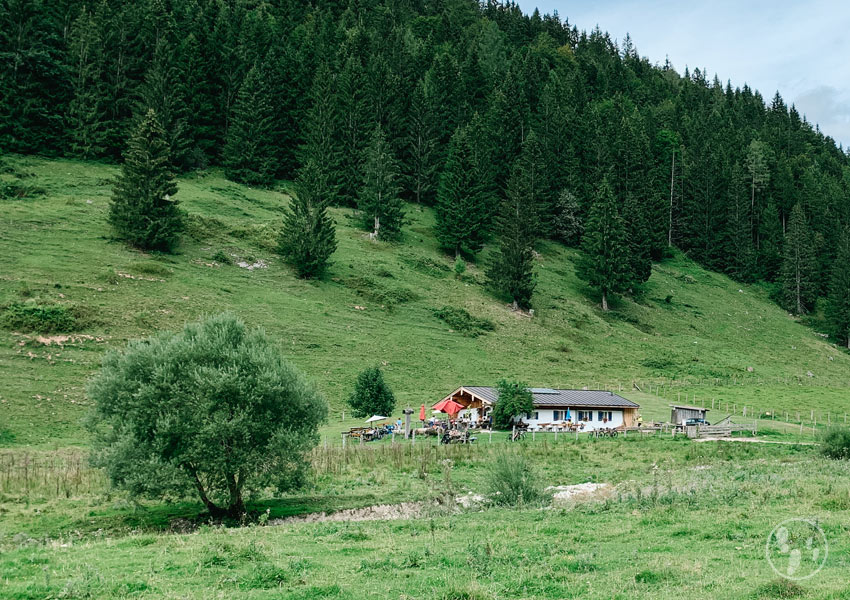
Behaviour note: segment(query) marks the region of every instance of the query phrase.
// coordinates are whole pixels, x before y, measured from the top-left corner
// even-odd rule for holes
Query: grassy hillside
[[[90,162],[12,158],[14,167],[32,174],[27,183],[44,189],[45,194],[0,202],[0,306],[29,302],[64,306],[77,324],[70,339],[46,338],[14,326],[0,329],[0,444],[43,446],[84,445],[85,383],[108,348],[120,348],[128,339],[179,326],[189,318],[230,309],[250,323],[265,326],[287,356],[309,374],[327,396],[333,409],[329,432],[337,429],[345,398],[359,369],[380,363],[402,404],[431,403],[460,384],[490,385],[502,377],[516,377],[539,386],[611,386],[643,404],[647,417],[662,416],[670,398],[712,399],[766,411],[817,411],[821,420],[847,412],[850,356],[773,305],[762,288],[745,286],[701,269],[681,255],[656,266],[641,300],[618,302],[610,314],[600,312],[593,294],[574,276],[575,251],[550,243],[541,244],[538,265],[539,282],[533,318],[512,312],[483,288],[483,269],[472,264],[462,279],[455,279],[449,258],[439,252],[431,232],[433,213],[410,205],[402,244],[371,243],[359,229],[352,210],[335,209],[340,246],[325,282],[300,282],[275,254],[276,234],[288,197],[281,191],[255,190],[226,181],[217,170],[182,177],[178,197],[191,218],[189,232],[176,255],[144,254],[112,240],[105,219],[115,167]],[[474,317],[492,321],[494,330],[475,337],[456,331],[434,314],[445,307],[466,310]],[[675,387],[653,387],[671,378],[687,382]],[[645,391],[653,383],[652,393],[632,392],[633,380]]]

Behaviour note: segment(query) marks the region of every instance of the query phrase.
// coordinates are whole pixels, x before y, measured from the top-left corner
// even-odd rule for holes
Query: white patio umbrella
[[[384,416],[377,415],[373,415],[373,416],[366,420],[366,423],[371,423],[388,419],[388,417]]]

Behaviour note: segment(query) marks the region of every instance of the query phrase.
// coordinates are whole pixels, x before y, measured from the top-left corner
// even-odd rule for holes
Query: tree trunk
[[[603,311],[607,312],[609,309],[606,292],[602,292],[602,307]]]
[[[244,503],[241,492],[241,484],[237,481],[237,477],[231,474],[226,477],[229,494],[229,505],[226,512],[229,517],[237,519],[242,517],[246,512]]]
[[[672,154],[671,171],[670,196],[669,208],[668,227],[668,247],[672,246],[672,226],[673,204],[674,179],[675,157],[675,149]]]
[[[373,234],[374,240],[378,238],[380,223],[380,217],[375,215],[374,220],[374,230]]]
[[[213,518],[220,518],[226,515],[227,511],[214,504],[208,497],[202,483],[195,470],[190,467],[189,469],[193,478],[197,490],[201,499]]]

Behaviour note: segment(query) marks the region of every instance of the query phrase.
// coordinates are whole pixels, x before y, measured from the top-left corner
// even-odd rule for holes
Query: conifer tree
[[[372,238],[389,239],[397,239],[400,234],[403,217],[403,204],[399,194],[399,168],[382,128],[378,125],[373,132],[370,143],[365,153],[363,181],[358,198],[357,206],[362,216],[364,228],[372,228]]]
[[[402,164],[406,197],[418,204],[432,204],[434,200],[435,181],[438,165],[436,129],[434,125],[433,118],[425,99],[423,84],[421,82],[414,88],[406,121],[407,125],[402,154],[403,160]]]
[[[512,301],[514,309],[528,309],[536,286],[533,245],[539,233],[539,207],[536,195],[538,181],[533,168],[529,171],[525,169],[534,162],[529,160],[534,154],[530,150],[526,159],[519,158],[514,167],[508,186],[506,197],[502,203],[495,227],[499,235],[498,247],[491,256],[487,270],[488,283],[496,292],[507,297]]]
[[[337,110],[339,111],[340,161],[340,183],[338,197],[341,204],[354,207],[357,203],[358,194],[362,180],[364,152],[370,141],[370,131],[374,122],[370,117],[370,109],[367,94],[365,70],[359,59],[350,55],[345,62],[337,78],[336,93]]]
[[[154,111],[149,109],[130,139],[121,172],[114,189],[109,212],[109,221],[120,238],[137,247],[148,250],[170,251],[175,246],[184,227],[183,214],[174,198],[178,189],[169,165],[170,152],[165,139],[165,134],[158,122]]]
[[[322,171],[322,178],[326,183],[329,196],[333,204],[341,204],[339,197],[342,152],[339,129],[339,111],[335,97],[335,77],[328,65],[322,62],[315,76],[310,93],[310,106],[307,112],[304,127],[304,143],[299,152],[300,164],[305,165],[312,161]]]
[[[756,203],[756,194],[766,186],[770,178],[770,170],[768,164],[768,146],[763,142],[759,140],[752,140],[747,149],[746,160],[746,167],[749,178],[751,200],[750,213],[752,224],[753,234],[759,233],[757,229],[758,223],[756,219],[760,212],[757,208]],[[755,239],[759,240],[757,234]]]
[[[286,213],[279,241],[279,251],[296,270],[301,278],[319,278],[327,268],[329,258],[336,248],[335,227],[333,221],[326,211],[330,199],[327,186],[323,179],[322,172],[315,163],[311,161],[301,169],[295,183],[295,195]]]
[[[442,248],[454,252],[456,258],[463,253],[474,254],[481,250],[489,230],[490,220],[490,206],[481,166],[477,161],[473,146],[476,142],[470,138],[468,127],[459,127],[451,139],[446,166],[441,176],[437,195],[436,214],[436,236]]]
[[[832,268],[831,278],[825,313],[832,335],[850,349],[850,233],[846,229],[840,238],[837,253]]]
[[[101,20],[102,12],[93,13],[85,7],[72,28],[69,49],[74,70],[72,79],[73,93],[68,112],[68,125],[71,137],[71,148],[74,154],[83,158],[99,156],[105,150],[106,136],[104,129],[105,108],[103,104],[102,73],[104,61],[101,32]]]
[[[746,187],[745,175],[737,164],[732,171],[731,183],[728,192],[726,222],[726,229],[723,237],[725,248],[724,252],[728,258],[726,262],[726,272],[734,278],[743,281],[750,280],[753,270],[754,252],[752,242],[750,211],[750,204]]]
[[[187,103],[182,84],[182,77],[174,61],[174,52],[167,41],[161,39],[154,52],[154,57],[140,90],[140,115],[145,115],[148,109],[153,109],[166,135],[166,140],[170,149],[172,166],[179,169],[187,169],[190,144],[186,113]]]
[[[811,307],[816,297],[817,289],[817,284],[815,280],[817,265],[814,253],[813,240],[802,206],[798,204],[792,209],[785,238],[782,277],[783,290],[786,307],[797,314],[805,314]]]
[[[611,295],[624,292],[628,287],[630,281],[629,274],[629,258],[624,223],[618,211],[612,188],[606,176],[598,188],[595,199],[589,213],[582,243],[582,254],[576,267],[576,275],[601,293],[602,307],[603,311],[607,311],[609,307],[608,301]]]
[[[782,227],[778,211],[775,203],[771,201],[767,205],[760,220],[760,248],[759,252],[760,272],[761,276],[768,281],[774,281],[778,275],[782,265],[782,244],[783,240]]]
[[[561,191],[551,211],[550,220],[550,233],[554,238],[569,246],[577,246],[581,238],[584,228],[578,200],[573,193],[566,189]]]
[[[643,284],[650,278],[652,265],[651,254],[652,237],[648,220],[646,204],[639,201],[633,193],[628,193],[624,204],[622,215],[624,223],[628,223],[625,233],[628,258],[628,284],[632,289]]]
[[[223,158],[227,177],[237,182],[255,185],[270,185],[273,181],[276,169],[273,127],[274,123],[270,97],[260,68],[254,66],[247,74],[240,88],[230,121]]]

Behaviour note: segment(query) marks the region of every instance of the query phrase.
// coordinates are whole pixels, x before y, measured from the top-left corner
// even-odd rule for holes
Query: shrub
[[[395,305],[406,303],[417,299],[418,297],[414,292],[404,287],[383,285],[372,279],[367,277],[353,277],[345,281],[345,286],[353,289],[362,296],[391,310]]]
[[[487,483],[492,502],[504,506],[518,506],[541,503],[544,497],[543,491],[533,464],[523,455],[503,451],[495,457],[487,472]]]
[[[445,306],[443,308],[433,311],[435,316],[448,324],[452,329],[470,337],[476,337],[490,331],[495,330],[495,324],[491,321],[487,319],[474,317],[464,309],[462,309]]]
[[[218,263],[227,265],[231,265],[233,261],[229,255],[225,252],[221,250],[217,250],[212,256],[212,260]]]
[[[351,407],[355,416],[360,417],[375,415],[390,416],[395,407],[396,401],[393,393],[384,380],[379,366],[366,369],[359,374],[355,384],[354,390],[348,399],[348,403]]]
[[[850,428],[834,425],[825,430],[821,440],[821,451],[826,457],[834,459],[850,459]]]
[[[135,262],[129,266],[131,270],[138,273],[162,277],[166,277],[172,274],[172,271],[168,268],[156,262]]]
[[[65,305],[54,304],[46,305],[33,302],[16,302],[7,306],[0,317],[0,325],[6,328],[24,332],[49,333],[77,331],[79,324],[72,309]]]
[[[459,254],[456,258],[453,269],[455,274],[456,278],[460,278],[465,272],[467,268],[466,263],[462,257]]]
[[[130,342],[124,352],[111,352],[105,357],[102,369],[89,385],[88,394],[95,405],[88,424],[97,441],[92,463],[106,470],[113,484],[137,496],[160,498],[197,493],[212,516],[238,518],[245,514],[243,493],[272,487],[282,492],[303,484],[309,463],[306,454],[318,442],[318,425],[327,417],[326,401],[296,368],[282,358],[277,348],[260,329],[249,330],[243,322],[231,315],[224,314],[186,325],[180,333],[165,332],[145,340]]]
[[[504,380],[498,382],[497,386],[499,397],[493,409],[493,416],[494,424],[497,428],[506,429],[511,428],[514,417],[531,412],[533,408],[533,399],[526,383]]]

